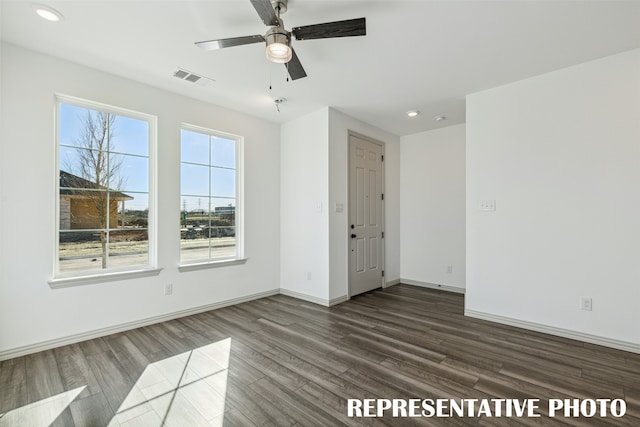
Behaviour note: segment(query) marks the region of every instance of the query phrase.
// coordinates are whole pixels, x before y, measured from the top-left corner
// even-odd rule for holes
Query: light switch
[[[344,212],[344,204],[340,203],[336,203],[335,206],[335,211],[336,213],[340,213]]]

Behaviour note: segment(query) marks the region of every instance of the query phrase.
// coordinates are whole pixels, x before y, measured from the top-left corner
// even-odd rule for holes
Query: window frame
[[[247,260],[244,253],[244,238],[245,234],[244,223],[244,137],[239,135],[187,123],[181,123],[180,128],[180,134],[183,130],[207,135],[210,137],[217,137],[235,141],[235,226],[236,254],[232,257],[202,258],[189,261],[183,261],[182,256],[181,237],[179,240],[179,262],[178,267],[181,272],[201,269],[206,268],[212,268],[230,265],[244,264]],[[182,183],[180,180],[179,189],[179,212],[182,212]],[[179,165],[180,169],[180,175],[182,175],[182,155],[180,155]],[[180,148],[182,151],[182,138],[180,138]],[[211,163],[207,167],[212,168]],[[208,197],[212,197],[210,193]]]
[[[55,203],[54,228],[55,232],[53,258],[53,277],[48,281],[52,288],[89,284],[158,274],[161,270],[158,266],[157,257],[158,251],[157,244],[158,240],[157,209],[157,116],[63,94],[56,93],[54,97],[55,101],[54,127],[55,131],[55,144],[54,169],[56,178],[54,183]],[[60,225],[60,209],[61,205],[60,190],[60,150],[61,146],[60,135],[61,105],[63,104],[113,114],[147,122],[149,133],[149,150],[148,154],[149,172],[148,202],[149,206],[147,231],[148,239],[148,263],[126,267],[108,268],[100,271],[90,270],[85,270],[70,272],[61,272],[59,255]]]

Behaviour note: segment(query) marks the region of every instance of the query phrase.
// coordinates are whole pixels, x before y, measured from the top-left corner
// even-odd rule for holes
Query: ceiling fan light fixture
[[[267,32],[265,37],[266,43],[266,56],[269,61],[276,63],[288,63],[292,58],[292,50],[290,46],[290,36],[282,29],[276,27]]]

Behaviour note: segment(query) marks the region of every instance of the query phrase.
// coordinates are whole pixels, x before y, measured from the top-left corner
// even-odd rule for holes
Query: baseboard
[[[446,291],[456,293],[464,294],[466,290],[465,288],[458,287],[446,285],[437,284],[426,282],[418,281],[410,279],[405,279],[401,278],[400,283],[417,286],[434,289]]]
[[[347,301],[351,298],[347,295],[343,295],[343,296],[331,299],[329,302],[329,306],[333,306]]]
[[[267,291],[258,293],[193,308],[152,317],[78,334],[75,334],[61,338],[46,341],[2,351],[0,351],[0,361],[22,356],[33,353],[100,337],[162,322],[221,308],[270,296],[276,295],[280,293],[279,288]]]
[[[383,288],[387,288],[401,283],[401,279],[398,278],[398,279],[391,280],[389,281],[384,284]]]
[[[468,309],[465,309],[465,316],[521,328],[534,331],[590,343],[635,353],[640,353],[640,344],[608,338],[570,330],[522,320],[512,318]]]
[[[327,307],[337,304],[338,302],[334,302],[334,300],[330,300],[316,297],[306,294],[293,291],[286,289],[280,288],[280,293],[284,295],[309,302]],[[345,298],[341,297],[337,299]],[[339,301],[340,302],[344,301]]]

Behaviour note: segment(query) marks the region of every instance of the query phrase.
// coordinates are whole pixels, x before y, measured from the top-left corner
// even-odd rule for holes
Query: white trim
[[[280,288],[280,294],[281,294],[309,302],[327,307],[329,307],[331,303],[329,300],[312,296],[305,294],[293,291],[286,289]],[[343,296],[339,298],[344,298]]]
[[[106,282],[124,280],[141,277],[154,276],[158,275],[162,270],[162,268],[142,268],[142,269],[122,271],[111,271],[103,273],[90,275],[51,278],[48,282],[52,289],[56,289],[84,285],[94,284]]]
[[[329,306],[333,306],[347,301],[350,300],[350,299],[349,295],[343,295],[343,296],[331,299],[330,301],[329,299]]]
[[[580,341],[640,354],[640,344],[590,334],[561,328],[522,320],[478,311],[469,309],[465,309],[465,316],[507,325],[548,334],[576,340]]]
[[[461,294],[465,294],[466,289],[461,287],[452,286],[432,283],[413,280],[411,279],[405,279],[401,278],[400,283],[417,286],[434,289],[457,293]]]
[[[401,283],[401,281],[398,277],[398,279],[391,280],[385,283],[384,282],[383,288],[388,288],[392,286],[397,285]]]
[[[0,361],[22,356],[33,353],[100,337],[158,323],[217,309],[258,299],[275,295],[279,293],[278,289],[271,290],[236,298],[170,313],[108,327],[55,339],[2,351],[0,351]]]
[[[185,272],[204,269],[213,268],[223,267],[228,266],[245,264],[248,259],[246,258],[240,258],[238,259],[231,259],[221,260],[206,262],[202,262],[190,264],[182,264],[178,266],[179,272]]]

